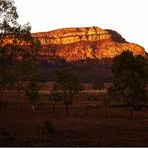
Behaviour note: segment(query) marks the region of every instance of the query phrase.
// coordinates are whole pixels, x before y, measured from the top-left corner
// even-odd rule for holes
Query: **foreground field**
[[[117,108],[109,107],[108,110],[109,115],[107,119],[104,116],[104,110],[103,106],[98,109],[89,109],[87,117],[85,111],[85,106],[79,103],[73,105],[71,109],[70,116],[65,119],[64,112],[64,107],[61,103],[57,105],[54,114],[53,111],[52,104],[44,102],[42,109],[38,108],[36,113],[32,112],[29,102],[25,102],[18,105],[15,104],[15,102],[9,102],[7,109],[1,109],[0,112],[1,121],[0,122],[0,146],[148,146],[148,109],[146,108],[140,112],[135,112],[133,121],[129,119],[129,110],[126,108]],[[50,128],[49,133],[45,125],[45,121],[49,120]]]

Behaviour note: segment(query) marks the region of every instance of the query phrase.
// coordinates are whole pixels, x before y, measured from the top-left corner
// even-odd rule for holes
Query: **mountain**
[[[148,56],[143,47],[137,44],[130,43],[125,39],[117,32],[113,30],[106,29],[102,29],[98,27],[84,27],[82,28],[67,28],[59,29],[47,32],[32,33],[32,37],[39,40],[41,43],[41,49],[39,53],[38,59],[40,64],[41,64],[42,74],[45,78],[49,80],[53,80],[52,75],[54,69],[58,67],[71,69],[75,75],[76,75],[83,81],[91,82],[95,81],[99,79],[105,81],[112,81],[113,75],[111,70],[112,62],[112,58],[120,54],[125,50],[130,50],[136,55]],[[3,43],[13,43],[13,38],[8,36],[9,37],[5,38]],[[26,44],[21,44],[22,45],[27,47]]]
[[[98,27],[85,27],[81,28],[67,28],[59,29],[47,32],[45,32],[33,33],[32,36],[37,39],[41,42],[41,46],[40,56],[44,59],[49,59],[54,57],[58,57],[68,62],[78,61],[79,60],[94,59],[99,60],[111,58],[115,57],[117,55],[121,54],[121,52],[125,50],[129,50],[133,52],[135,56],[136,55],[140,54],[141,55],[146,56],[146,54],[144,48],[137,44],[127,42],[120,34],[115,31],[106,29],[105,30]]]

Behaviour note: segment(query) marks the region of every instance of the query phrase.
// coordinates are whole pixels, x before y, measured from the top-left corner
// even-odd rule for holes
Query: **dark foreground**
[[[0,112],[0,119],[1,117],[0,126],[0,146],[148,146],[148,108],[143,112],[136,112],[133,120],[129,120],[129,114],[128,109],[118,108],[109,108],[109,117],[107,118],[104,117],[104,112],[103,108],[98,109],[90,109],[87,117],[85,114],[85,109],[82,107],[74,107],[71,109],[71,113],[70,117],[64,118],[64,109],[62,106],[60,107],[57,106],[55,111],[55,116],[52,111],[52,106],[48,109],[40,111],[37,111],[37,113],[33,113],[31,109],[25,110],[27,109],[19,108],[15,109],[11,108],[9,110],[3,109]],[[48,119],[50,124],[49,133],[44,124]]]

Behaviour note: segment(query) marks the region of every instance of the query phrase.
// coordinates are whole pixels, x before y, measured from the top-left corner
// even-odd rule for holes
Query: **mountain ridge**
[[[107,81],[113,81],[112,66],[112,58],[122,53],[122,51],[128,50],[133,52],[135,56],[136,55],[141,55],[148,58],[148,55],[143,47],[139,45],[134,43],[130,43],[125,39],[117,32],[113,30],[106,29],[102,29],[98,27],[83,27],[81,28],[64,28],[46,32],[32,33],[32,37],[39,40],[41,43],[41,48],[36,58],[40,65],[42,76],[47,80],[53,81],[53,75],[52,77],[53,71],[57,68],[67,68],[71,70],[75,75],[79,77],[81,81],[88,82],[94,82],[98,80]],[[4,45],[13,44],[13,35],[12,37],[8,35],[3,41]],[[18,41],[18,45],[23,46],[25,50],[28,50],[32,47],[24,42]]]
[[[128,50],[133,52],[134,56],[139,54],[143,56],[147,56],[146,55],[145,49],[141,46],[137,44],[128,42],[117,32],[113,30],[106,29],[102,29],[99,27],[94,26],[92,27],[71,28],[65,28],[57,29],[52,31],[35,33],[32,34],[32,37],[38,39],[41,43],[41,47],[40,56],[47,59],[54,56],[54,57],[58,57],[64,59],[68,62],[70,62],[78,60],[84,60],[88,58],[91,59],[96,59],[100,60],[104,58],[112,58],[122,53],[122,51]]]

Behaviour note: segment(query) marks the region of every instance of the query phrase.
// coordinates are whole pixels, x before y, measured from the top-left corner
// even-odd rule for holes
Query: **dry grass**
[[[21,98],[24,102],[21,101],[21,105],[16,107],[9,102],[7,109],[1,109],[0,112],[1,121],[0,122],[0,146],[148,146],[148,111],[147,107],[144,112],[135,112],[133,121],[129,119],[129,113],[128,109],[124,108],[108,108],[109,115],[108,119],[104,117],[104,110],[103,106],[99,109],[90,109],[87,117],[85,114],[85,103],[96,103],[95,100],[91,101],[80,98],[76,101],[74,103],[71,109],[70,116],[66,118],[64,116],[64,107],[60,102],[56,107],[55,114],[53,114],[52,109],[52,104],[50,101],[47,105],[47,97],[45,96],[41,98],[44,103],[42,109],[38,108],[36,113],[32,113],[31,106],[27,101],[25,97]],[[47,131],[44,125],[46,120],[50,120],[49,121],[55,129],[55,131],[51,133]],[[11,98],[15,98],[18,95],[12,95]],[[10,96],[5,96],[5,100],[6,99],[10,98]],[[16,100],[18,101],[18,97]]]

